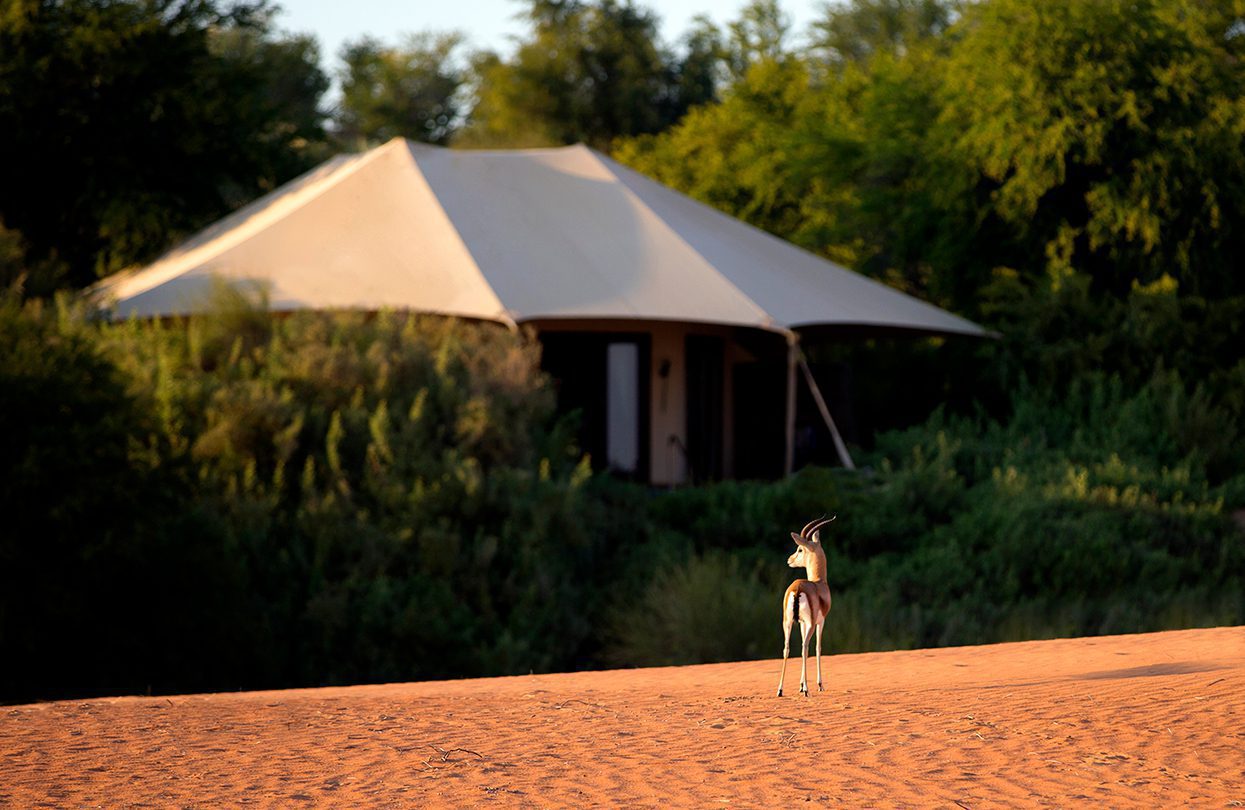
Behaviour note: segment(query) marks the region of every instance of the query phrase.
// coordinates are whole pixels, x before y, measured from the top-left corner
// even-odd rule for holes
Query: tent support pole
[[[822,417],[832,437],[841,464],[848,470],[856,470],[855,465],[845,445],[803,353],[797,348],[799,365]]]
[[[794,332],[788,332],[787,336],[788,348],[788,364],[785,424],[785,446],[784,477],[790,477],[794,470],[795,432],[796,414],[796,368],[798,359],[800,355],[798,334]]]

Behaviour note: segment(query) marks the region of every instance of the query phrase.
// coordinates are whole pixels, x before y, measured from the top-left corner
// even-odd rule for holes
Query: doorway
[[[686,384],[687,397],[686,426],[688,445],[689,478],[693,484],[721,480],[723,473],[724,413],[724,341],[717,337],[688,335],[685,345]]]
[[[649,383],[650,337],[641,333],[545,332],[539,337],[543,346],[541,367],[554,379],[559,413],[578,412],[580,420],[578,435],[580,449],[590,455],[594,469],[605,470],[624,478],[647,481],[649,476]]]

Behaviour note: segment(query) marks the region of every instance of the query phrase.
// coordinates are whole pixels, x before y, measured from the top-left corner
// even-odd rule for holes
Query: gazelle
[[[820,660],[823,624],[831,606],[831,595],[825,579],[826,557],[820,543],[819,530],[836,518],[832,516],[811,521],[797,534],[793,532],[791,536],[798,548],[787,560],[790,568],[805,567],[808,579],[796,579],[787,589],[784,595],[782,608],[784,641],[782,669],[776,695],[781,698],[790,644],[790,635],[793,624],[798,619],[802,636],[802,663],[800,692],[808,697],[807,662],[810,635],[816,629],[817,683],[819,691],[823,690]]]

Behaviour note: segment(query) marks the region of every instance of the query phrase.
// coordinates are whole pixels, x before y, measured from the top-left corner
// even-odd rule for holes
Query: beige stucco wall
[[[651,332],[652,344],[652,358],[650,396],[651,431],[650,436],[650,479],[653,484],[666,485],[685,483],[687,479],[687,465],[681,448],[687,447],[685,341],[688,329],[685,324],[664,323],[653,325]],[[669,373],[663,378],[661,374],[662,364],[669,361]],[[676,437],[679,444],[673,443],[670,437]]]

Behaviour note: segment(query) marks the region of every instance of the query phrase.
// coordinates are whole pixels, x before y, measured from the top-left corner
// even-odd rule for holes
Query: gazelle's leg
[[[807,660],[810,636],[812,632],[812,622],[806,622],[802,616],[800,626],[802,637],[802,654],[801,685],[800,690],[807,698],[808,694],[807,673]]]
[[[819,691],[823,691],[823,687],[820,656],[821,658],[821,649],[822,635],[824,624],[824,620],[816,626],[816,649],[817,681]]]
[[[790,638],[793,621],[793,612],[784,606],[783,625],[783,660],[777,692],[778,697],[783,696],[783,683],[789,654]]]

